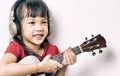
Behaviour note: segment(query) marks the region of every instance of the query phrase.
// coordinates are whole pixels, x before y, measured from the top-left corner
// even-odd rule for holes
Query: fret
[[[62,63],[63,59],[63,56],[64,52],[61,53],[50,58],[57,61],[60,63]],[[72,48],[72,51],[77,55],[83,52],[81,51],[79,46],[75,46],[77,47]]]
[[[63,61],[63,53],[59,53],[61,54],[56,55],[50,58],[57,61],[60,63]]]
[[[72,48],[72,51],[77,55],[83,52],[81,51],[79,46],[75,46],[77,47]]]

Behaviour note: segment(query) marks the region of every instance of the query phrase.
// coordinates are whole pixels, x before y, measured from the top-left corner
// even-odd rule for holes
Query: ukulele
[[[89,39],[89,41],[86,37],[86,41],[82,43],[82,44],[77,46],[73,48],[72,49],[73,52],[77,55],[78,55],[84,52],[92,52],[92,55],[95,56],[96,52],[95,54],[94,50],[99,49],[99,53],[102,53],[102,50],[99,48],[103,48],[108,47],[106,45],[106,41],[104,37],[102,36],[100,35],[102,34],[98,34],[98,35],[94,37],[93,34],[92,37],[94,38]],[[63,56],[64,52],[61,53],[50,58],[57,61],[60,63],[62,62],[63,58]]]
[[[94,37],[92,34],[92,38],[88,40],[89,39],[85,38],[86,40],[86,41],[82,43],[83,44],[77,46],[73,48],[72,49],[73,52],[77,55],[78,55],[85,52],[92,52],[92,55],[95,56],[96,52],[95,54],[94,50],[99,49],[99,53],[102,53],[101,47],[102,48],[108,47],[106,45],[106,41],[104,37],[102,36],[100,35],[102,34],[98,34],[98,35]],[[56,55],[50,58],[57,61],[60,63],[62,63],[63,59],[63,56],[64,52],[61,53]],[[44,75],[37,75],[40,76],[46,76]]]

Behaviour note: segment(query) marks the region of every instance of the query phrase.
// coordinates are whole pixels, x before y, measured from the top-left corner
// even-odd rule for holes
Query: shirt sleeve
[[[18,58],[20,54],[19,49],[20,51],[20,47],[16,42],[12,41],[11,41],[8,46],[5,52],[6,53],[10,53],[16,56],[16,58]]]

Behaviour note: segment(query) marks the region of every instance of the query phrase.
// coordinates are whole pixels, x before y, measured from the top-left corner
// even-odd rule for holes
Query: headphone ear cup
[[[10,33],[12,36],[16,36],[17,34],[17,28],[15,22],[12,21],[9,25],[9,29]]]
[[[13,22],[13,20],[9,25],[9,30],[11,35],[14,36],[21,34],[20,33],[20,27],[18,23],[17,22]]]
[[[24,0],[17,0],[11,9],[10,14],[10,18],[9,31],[12,36],[16,36],[21,34],[21,30],[20,26],[15,17],[17,15],[15,14],[17,6]]]

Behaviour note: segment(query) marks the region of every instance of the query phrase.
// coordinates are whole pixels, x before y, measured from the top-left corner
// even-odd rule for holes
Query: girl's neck
[[[40,51],[44,48],[40,45],[38,45],[28,42],[30,43],[23,41],[25,42],[23,42],[26,47],[31,51],[36,52]]]

